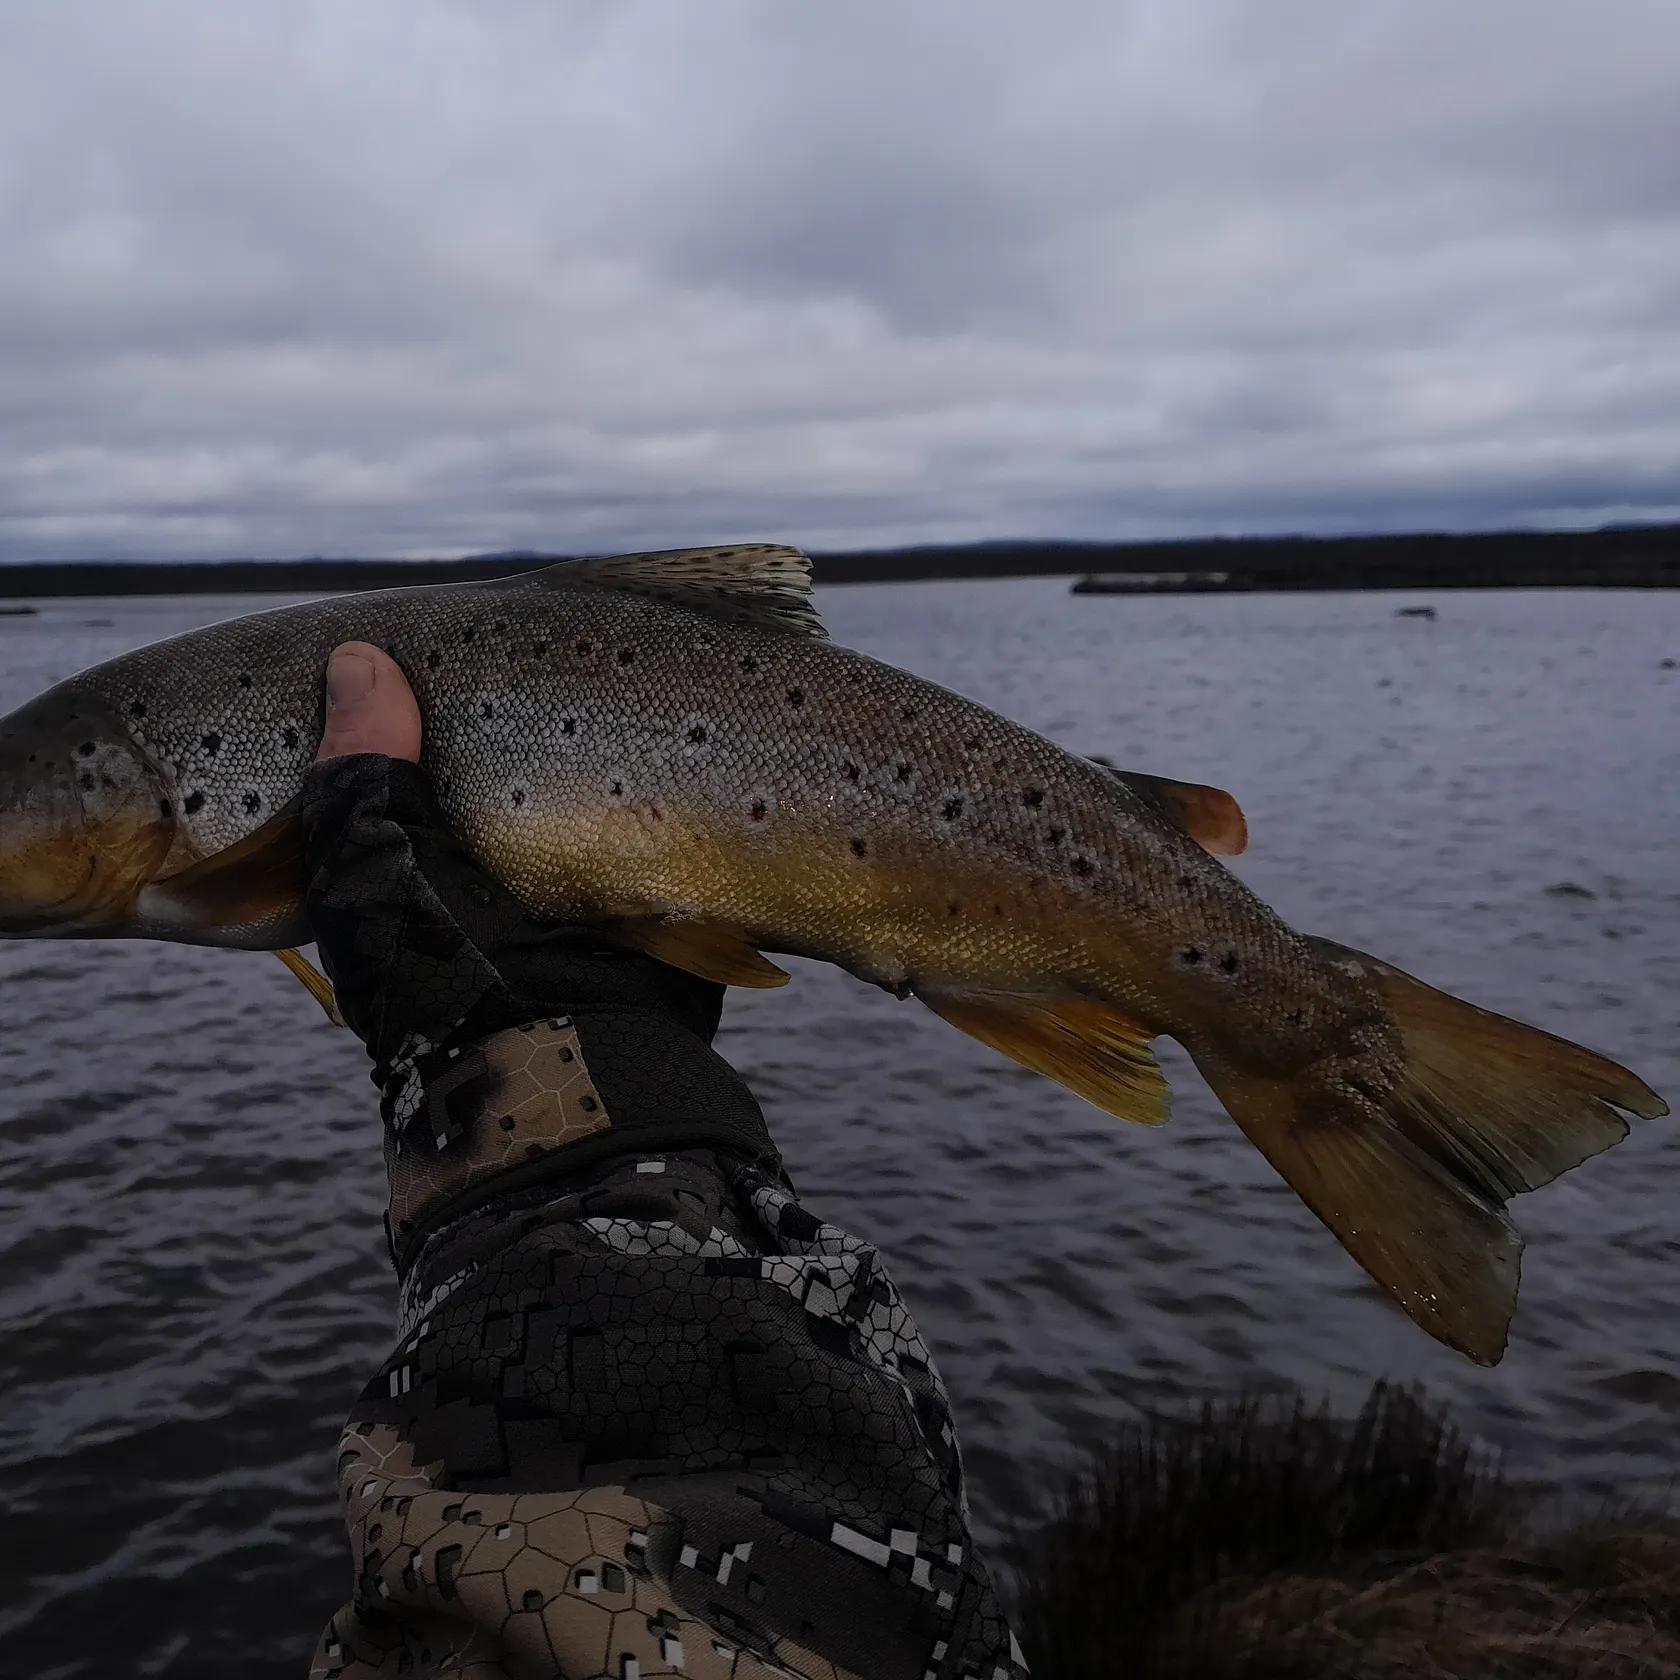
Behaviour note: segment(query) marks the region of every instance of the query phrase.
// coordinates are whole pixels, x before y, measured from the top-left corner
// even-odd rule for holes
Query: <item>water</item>
[[[361,1052],[269,957],[138,944],[0,944],[0,1480],[8,1561],[0,1575],[0,1672],[18,1677],[300,1675],[318,1628],[349,1587],[329,1475],[338,1421],[387,1344],[394,1296],[379,1233],[378,1122]],[[783,993],[734,993],[720,1044],[758,1090],[807,1202],[881,1245],[939,1354],[963,1424],[983,1533],[1032,1508],[1045,1474],[1139,1406],[1185,1403],[1250,1382],[1295,1382],[1350,1403],[1378,1376],[1423,1380],[1521,1471],[1581,1499],[1661,1496],[1672,1478],[1680,1419],[1680,1336],[1674,1330],[1680,1142],[1664,1122],[1516,1206],[1530,1245],[1510,1354],[1488,1373],[1437,1347],[1389,1308],[1169,1051],[1178,1112],[1160,1132],[1114,1122],[904,1004],[813,964]],[[1253,847],[1240,872],[1294,923],[1376,952],[1450,989],[1615,1054],[1671,1095],[1680,1090],[1680,668],[1680,595],[1611,593],[1443,594],[1436,622],[1394,616],[1412,597],[1073,598],[1054,580],[836,589],[821,603],[837,638],[973,694],[1075,748],[1234,790],[1250,815]],[[44,603],[39,619],[0,619],[0,708],[121,649],[258,603],[199,600]]]

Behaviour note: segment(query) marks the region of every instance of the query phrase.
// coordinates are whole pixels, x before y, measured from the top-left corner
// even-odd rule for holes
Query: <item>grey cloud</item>
[[[1680,113],[1669,86],[1680,30],[1671,0],[1423,0],[1402,9],[1251,0],[923,0],[790,8],[765,1],[378,0],[208,8],[189,0],[63,0],[0,16],[0,556],[588,549],[772,534],[823,546],[1029,534],[1082,536],[1673,517],[1680,500]]]

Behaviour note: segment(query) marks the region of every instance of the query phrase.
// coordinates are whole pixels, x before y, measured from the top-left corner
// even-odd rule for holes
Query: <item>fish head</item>
[[[164,773],[136,742],[115,709],[95,695],[64,688],[49,691],[0,721],[0,937],[77,937],[122,932],[141,893],[168,857],[176,832],[175,800]]]

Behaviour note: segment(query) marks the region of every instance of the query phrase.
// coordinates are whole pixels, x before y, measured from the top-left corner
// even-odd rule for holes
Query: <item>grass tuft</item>
[[[1018,1624],[1036,1680],[1386,1680],[1529,1677],[1553,1680],[1680,1680],[1680,1528],[1658,1515],[1626,1511],[1547,1536],[1530,1529],[1531,1496],[1507,1483],[1496,1460],[1475,1448],[1421,1392],[1378,1383],[1356,1417],[1339,1419],[1297,1397],[1252,1396],[1206,1405],[1190,1418],[1151,1417],[1132,1426],[1064,1485],[1051,1521],[1018,1546]]]

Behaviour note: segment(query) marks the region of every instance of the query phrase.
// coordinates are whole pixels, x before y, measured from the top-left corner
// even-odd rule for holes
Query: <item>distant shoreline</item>
[[[1379,536],[1226,538],[1124,543],[1013,541],[813,554],[814,575],[820,584],[1048,576],[1080,577],[1091,593],[1177,593],[1538,587],[1680,588],[1680,524],[1553,532],[1423,533]],[[569,557],[519,553],[446,560],[327,559],[184,562],[77,561],[0,563],[0,599],[113,596],[331,592],[515,576]]]

